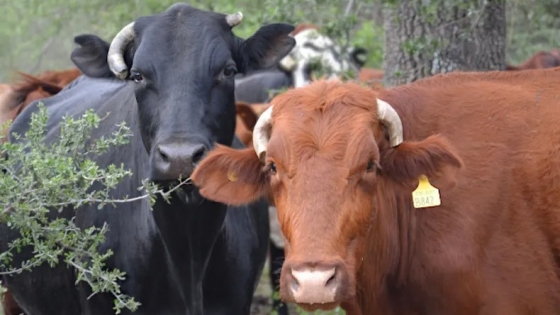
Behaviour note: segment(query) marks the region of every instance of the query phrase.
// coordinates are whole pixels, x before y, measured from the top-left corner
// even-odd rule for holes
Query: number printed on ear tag
[[[439,191],[438,189],[431,185],[428,179],[425,175],[421,175],[419,179],[419,183],[416,189],[412,192],[413,204],[414,208],[422,208],[433,207],[441,205],[441,201]]]

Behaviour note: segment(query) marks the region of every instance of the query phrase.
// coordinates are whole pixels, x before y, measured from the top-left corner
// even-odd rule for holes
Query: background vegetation
[[[122,27],[136,17],[162,11],[177,1],[169,0],[16,0],[0,0],[3,12],[0,24],[0,83],[13,78],[13,69],[34,73],[50,69],[59,69],[73,66],[68,58],[73,47],[73,36],[84,33],[94,33],[108,40]],[[350,43],[369,49],[369,56],[367,66],[381,68],[384,30],[381,11],[384,0],[197,0],[189,2],[197,7],[228,13],[239,11],[244,13],[243,23],[234,30],[240,36],[249,36],[263,23],[278,21],[293,23],[305,22],[318,24],[325,30],[335,34],[341,42],[345,41],[344,26],[348,26]],[[507,0],[507,61],[516,65],[538,51],[560,47],[560,0]],[[348,13],[348,19],[342,19]]]

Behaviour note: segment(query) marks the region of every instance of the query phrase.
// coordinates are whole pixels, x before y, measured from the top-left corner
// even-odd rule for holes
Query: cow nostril
[[[297,291],[299,287],[299,282],[295,279],[294,278],[290,285],[291,286],[291,290],[293,291]]]
[[[201,161],[205,153],[205,151],[204,147],[200,147],[196,152],[195,151],[192,157],[192,161],[193,163],[197,163]]]
[[[329,286],[331,283],[335,281],[336,275],[336,270],[331,277],[327,280],[325,286]]]

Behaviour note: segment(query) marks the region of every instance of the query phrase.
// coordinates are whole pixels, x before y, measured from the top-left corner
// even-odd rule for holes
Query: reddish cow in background
[[[340,304],[348,315],[406,315],[429,314],[452,315],[495,314],[559,314],[560,306],[560,184],[559,91],[560,72],[560,68],[541,71],[453,73],[435,76],[394,88],[378,91],[352,83],[318,81],[304,88],[293,89],[276,97],[267,111],[262,114],[254,129],[253,147],[238,150],[218,145],[197,167],[192,179],[206,198],[231,204],[244,204],[263,196],[271,196],[277,208],[280,225],[286,238],[286,257],[281,274],[281,298],[286,301],[294,301],[307,310],[333,308]]]
[[[0,85],[0,125],[10,120],[14,120],[17,115],[26,107],[34,101],[49,97],[56,94],[80,75],[82,73],[76,68],[66,70],[56,71],[49,70],[37,76],[33,76],[25,73],[19,72],[21,80],[13,84],[4,84]],[[14,299],[10,291],[6,291],[2,297],[2,307],[4,311],[4,315],[18,315],[25,314]],[[8,130],[2,130],[3,136]],[[0,139],[0,141],[5,142],[6,138]]]
[[[560,66],[560,49],[549,51],[541,51],[537,53],[518,66],[509,65],[505,66],[507,71],[514,71],[534,69],[540,69],[551,68]]]
[[[358,82],[366,83],[369,86],[375,89],[379,89],[383,87],[383,71],[379,69],[371,68],[361,68],[359,73],[358,74]]]
[[[34,101],[49,97],[56,94],[82,74],[79,69],[75,68],[57,71],[50,70],[35,76],[26,73],[18,72],[20,80],[12,84],[4,84],[0,85],[0,125],[9,120],[13,120],[25,107]]]

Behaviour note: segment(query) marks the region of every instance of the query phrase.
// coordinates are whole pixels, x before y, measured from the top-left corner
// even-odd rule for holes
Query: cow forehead
[[[230,28],[225,21],[225,14],[202,11],[185,4],[177,4],[156,18],[145,20],[138,19],[138,23],[144,26],[142,33],[142,41],[148,40],[153,43],[160,45],[156,50],[166,49],[176,51],[197,49],[196,47],[206,46],[215,42],[219,39],[228,40],[234,38]],[[161,56],[167,58],[170,56]]]
[[[343,51],[342,47],[335,44],[332,39],[327,36],[320,33],[315,29],[307,29],[295,35],[296,44],[289,54],[284,58],[291,58],[297,63],[308,63],[313,61],[317,61],[321,64],[327,67],[327,71],[335,73],[350,70],[349,57],[350,49],[346,51]]]
[[[364,150],[366,155],[376,150],[375,145],[373,125],[376,117],[368,111],[361,108],[339,103],[330,104],[330,108],[324,111],[317,110],[311,106],[302,105],[293,107],[287,104],[284,111],[280,107],[273,120],[273,126],[270,140],[267,151],[274,159],[280,159],[285,164],[289,164],[291,169],[297,169],[301,161],[317,154],[326,157],[340,166],[358,163],[356,159],[360,160]]]

